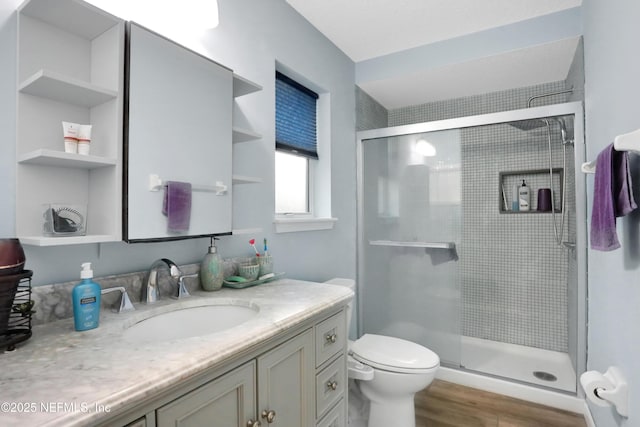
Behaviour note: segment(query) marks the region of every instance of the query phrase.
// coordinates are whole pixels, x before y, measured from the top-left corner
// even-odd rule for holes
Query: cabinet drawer
[[[317,427],[347,427],[345,408],[345,399],[342,399],[330,412],[317,423]]]
[[[343,311],[319,323],[315,327],[315,339],[316,361],[316,367],[322,365],[323,363],[343,349],[346,343],[346,334],[345,315]]]
[[[316,417],[319,418],[332,406],[345,395],[347,382],[346,377],[345,356],[343,355],[336,360],[318,374],[316,376]]]

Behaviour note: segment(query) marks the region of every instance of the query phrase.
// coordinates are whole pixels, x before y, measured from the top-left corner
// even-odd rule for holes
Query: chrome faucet
[[[158,269],[163,266],[167,266],[172,278],[177,279],[177,285],[178,287],[176,295],[177,299],[185,296],[190,296],[184,287],[182,278],[185,277],[179,267],[172,261],[166,258],[162,258],[155,261],[151,266],[146,276],[145,283],[142,288],[141,302],[150,303],[154,303],[160,299],[160,291],[158,281]],[[184,288],[183,292],[180,290]]]

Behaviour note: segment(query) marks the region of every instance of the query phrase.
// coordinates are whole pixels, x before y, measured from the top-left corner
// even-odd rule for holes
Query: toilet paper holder
[[[590,401],[600,406],[609,406],[613,405],[619,414],[624,417],[628,417],[628,384],[619,368],[612,366],[603,374],[597,371],[590,371],[586,372],[581,375],[581,384]]]

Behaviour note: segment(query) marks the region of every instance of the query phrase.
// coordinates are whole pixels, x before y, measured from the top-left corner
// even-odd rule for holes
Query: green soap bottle
[[[224,269],[223,262],[220,256],[217,252],[217,249],[215,243],[216,238],[212,237],[210,246],[207,253],[202,261],[200,269],[200,279],[202,287],[205,291],[216,291],[222,288],[224,277]]]

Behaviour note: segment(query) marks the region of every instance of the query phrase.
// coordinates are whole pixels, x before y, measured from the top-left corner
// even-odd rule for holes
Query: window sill
[[[316,231],[333,229],[335,222],[337,222],[337,218],[275,218],[274,221],[276,233],[299,232],[304,231]]]

